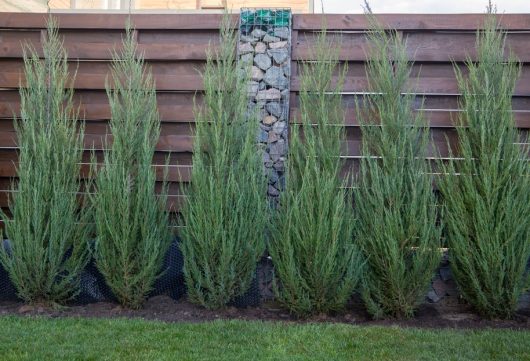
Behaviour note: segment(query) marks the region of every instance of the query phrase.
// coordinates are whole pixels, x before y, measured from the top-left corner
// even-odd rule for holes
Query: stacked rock
[[[251,78],[248,86],[249,100],[249,109],[258,113],[260,120],[260,129],[257,139],[263,149],[263,162],[268,178],[268,195],[272,201],[272,205],[276,206],[280,191],[285,187],[285,163],[287,152],[287,143],[290,77],[290,51],[291,47],[290,30],[290,12],[285,14],[285,10],[277,10],[278,14],[273,10],[258,10],[252,11],[246,10],[245,16],[254,20],[250,22],[242,22],[240,29],[240,39],[238,47],[240,62],[251,67]],[[275,21],[278,17],[283,20],[281,22]]]

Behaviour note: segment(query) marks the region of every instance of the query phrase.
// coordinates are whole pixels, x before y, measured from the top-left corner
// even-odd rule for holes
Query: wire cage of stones
[[[238,56],[241,64],[251,66],[251,78],[248,85],[249,105],[249,111],[257,113],[260,119],[259,130],[257,140],[263,152],[263,162],[265,171],[268,176],[268,188],[267,192],[272,208],[277,206],[280,193],[285,188],[285,164],[287,152],[290,74],[291,74],[291,10],[286,8],[256,9],[242,8],[239,23],[239,31]]]

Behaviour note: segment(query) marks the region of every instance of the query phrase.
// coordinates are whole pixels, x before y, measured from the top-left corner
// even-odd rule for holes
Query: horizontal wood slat
[[[167,211],[176,212],[181,208],[185,201],[185,195],[169,195],[167,199],[166,206]],[[9,207],[9,202],[13,194],[13,191],[0,191],[0,207],[5,208]],[[86,195],[81,193],[78,196],[78,200],[81,205],[86,201]]]
[[[137,30],[149,29],[154,30],[183,30],[196,29],[200,30],[209,29],[214,30],[218,29],[222,16],[221,14],[173,14],[169,15],[161,14],[132,14],[131,19],[134,25]],[[66,29],[104,29],[108,30],[115,29],[121,30],[129,16],[128,14],[53,14],[58,20],[60,27]],[[40,29],[45,27],[47,16],[46,14],[14,13],[0,13],[0,28],[25,29]],[[237,15],[233,15],[233,24],[237,25]]]
[[[401,30],[452,30],[473,31],[482,27],[484,16],[481,14],[378,14],[377,19],[383,24],[385,28]],[[328,29],[333,30],[364,30],[370,26],[365,16],[356,14],[331,14],[325,16],[325,23]],[[501,14],[499,16],[502,27],[511,30],[530,30],[530,16],[527,14]],[[322,15],[313,14],[293,15],[293,29],[298,30],[318,30],[322,28],[323,20]]]
[[[191,166],[168,166],[167,169],[167,180],[171,182],[187,182],[190,180],[191,170]],[[0,175],[7,178],[16,177],[16,171],[18,164],[17,162],[9,161],[0,161]],[[164,181],[164,173],[166,169],[165,165],[155,165],[154,167],[156,171],[157,179],[159,181]],[[81,178],[86,178],[90,175],[91,165],[87,163],[83,163],[81,166]]]
[[[412,31],[404,34],[408,53],[410,59],[419,62],[442,62],[465,61],[469,59],[476,60],[475,43],[475,33],[448,33]],[[341,41],[341,47],[338,55],[340,60],[359,61],[365,61],[370,54],[370,46],[364,33],[345,33],[340,35]],[[530,32],[509,34],[506,40],[507,46],[522,62],[530,62]],[[299,33],[297,43],[293,44],[292,57],[296,60],[312,60],[313,50],[312,46],[315,42],[315,33]]]

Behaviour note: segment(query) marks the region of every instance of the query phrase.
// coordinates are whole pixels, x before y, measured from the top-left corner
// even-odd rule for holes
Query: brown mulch
[[[183,300],[175,301],[167,296],[157,296],[148,300],[142,310],[128,310],[114,303],[102,302],[85,305],[75,305],[58,309],[49,308],[41,306],[32,306],[17,302],[0,302],[0,316],[9,315],[41,316],[52,317],[115,318],[135,318],[168,322],[201,322],[222,319],[276,321],[295,323],[321,322],[340,323],[368,326],[375,325],[429,328],[463,328],[470,329],[493,328],[505,328],[530,330],[530,312],[518,313],[513,320],[490,320],[482,319],[471,311],[465,304],[425,304],[421,306],[414,318],[406,320],[372,320],[363,308],[357,304],[350,305],[343,314],[331,316],[322,315],[304,319],[297,319],[273,302],[265,303],[260,307],[246,308],[237,308],[231,307],[217,311],[208,310]]]

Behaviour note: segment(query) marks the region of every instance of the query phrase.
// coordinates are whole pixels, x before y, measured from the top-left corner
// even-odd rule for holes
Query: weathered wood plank
[[[474,31],[482,26],[484,19],[484,15],[480,14],[378,14],[377,17],[385,27],[400,30],[453,30]],[[369,24],[365,16],[361,14],[329,14],[324,17],[328,29],[333,30],[364,30],[368,28]],[[509,30],[530,30],[530,14],[500,14],[499,16],[502,27]],[[304,14],[302,15],[293,15],[293,28],[297,30],[317,30],[321,29],[323,19],[322,15],[312,14]]]
[[[223,14],[132,14],[131,18],[135,28],[139,30],[146,29],[172,30],[187,29],[218,29]],[[69,29],[124,29],[125,23],[129,16],[128,14],[64,14],[53,14],[58,20],[60,28]],[[45,27],[47,14],[27,13],[0,13],[0,28],[31,29],[39,29]],[[234,26],[237,26],[237,15],[233,15],[233,20]]]

